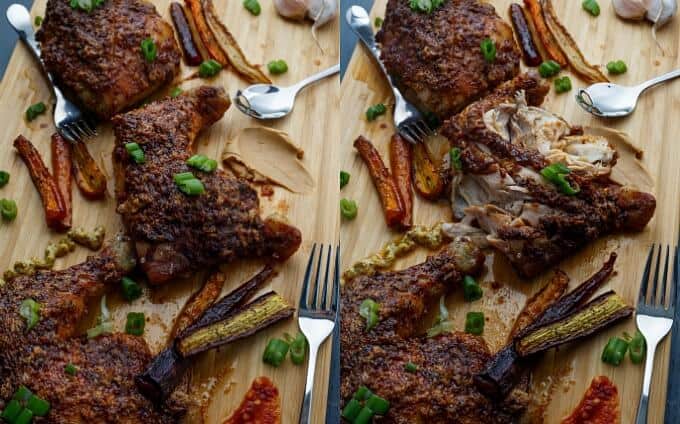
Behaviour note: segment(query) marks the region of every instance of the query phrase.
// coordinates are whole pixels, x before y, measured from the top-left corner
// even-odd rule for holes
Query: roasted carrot
[[[530,27],[526,20],[522,7],[518,4],[514,3],[510,5],[509,14],[515,33],[519,45],[522,50],[524,62],[528,65],[533,67],[538,66],[542,63],[542,58],[536,46]]]
[[[404,208],[396,184],[389,171],[385,166],[383,161],[379,153],[368,139],[360,136],[354,141],[354,147],[358,150],[359,154],[368,167],[375,186],[379,194],[382,203],[386,221],[389,227],[399,226],[404,216]]]
[[[200,65],[203,59],[196,43],[184,10],[183,6],[176,2],[172,2],[170,6],[170,12],[184,56],[186,63],[191,66],[196,66]]]
[[[560,66],[565,67],[569,64],[561,49],[557,44],[547,27],[544,19],[542,7],[539,0],[524,0],[524,4],[529,13],[534,27],[549,58],[560,64]]]
[[[32,179],[42,199],[47,225],[51,228],[59,228],[59,224],[66,216],[66,210],[64,202],[56,183],[42,159],[40,154],[30,141],[20,134],[14,141],[14,146],[18,151],[22,159],[27,166]]]
[[[206,21],[201,0],[185,0],[185,4],[192,16],[193,22],[205,48],[208,52],[211,58],[217,61],[224,67],[228,66],[229,62],[226,56],[216,40]]]
[[[206,310],[214,304],[220,296],[226,277],[222,272],[213,272],[206,280],[201,289],[194,293],[184,306],[181,312],[175,321],[169,339],[173,340],[187,328],[194,323],[204,314]]]
[[[104,198],[106,191],[106,178],[96,162],[90,154],[84,142],[77,142],[72,145],[73,172],[75,176],[75,180],[78,187],[83,196],[91,200],[96,200]]]
[[[51,137],[52,169],[52,175],[62,197],[66,213],[63,219],[57,223],[58,227],[57,229],[61,231],[65,231],[71,228],[72,222],[72,169],[71,144],[58,133],[55,132]]]
[[[444,180],[439,169],[435,165],[431,159],[426,145],[421,141],[413,147],[413,182],[415,189],[420,195],[429,200],[436,200],[440,198],[444,188]]]
[[[411,227],[413,222],[413,197],[411,184],[412,176],[412,168],[411,149],[410,144],[397,134],[395,133],[391,139],[390,144],[390,164],[392,175],[402,202],[404,214],[400,223],[402,228],[407,229]]]

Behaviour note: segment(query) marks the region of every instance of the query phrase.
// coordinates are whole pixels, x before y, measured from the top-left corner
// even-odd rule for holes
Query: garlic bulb
[[[639,20],[644,19],[650,6],[651,0],[611,0],[615,11],[618,16],[624,19]]]
[[[274,4],[277,11],[283,17],[295,20],[301,20],[305,18],[307,14],[308,8],[308,0],[274,0]]]
[[[666,24],[677,12],[677,0],[653,0],[650,5],[647,11],[646,16],[647,19],[654,23],[654,28],[659,28]]]

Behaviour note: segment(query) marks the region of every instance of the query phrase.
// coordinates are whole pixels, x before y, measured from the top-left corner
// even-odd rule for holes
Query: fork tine
[[[424,130],[420,124],[420,121],[416,122],[415,122],[412,127],[414,132],[416,132],[421,140],[427,137],[428,135],[426,131]]]
[[[76,124],[86,136],[90,137],[93,135],[91,130],[89,126],[86,121],[83,118],[82,120],[77,122]]]
[[[312,266],[314,261],[316,246],[316,242],[311,249],[309,260],[306,268],[301,295],[299,304],[300,309],[307,309],[308,307],[307,305],[308,289],[311,273]]]
[[[423,120],[417,123],[417,125],[419,124],[426,137],[432,134],[433,132],[427,123]]]
[[[657,293],[659,282],[659,275],[660,261],[662,253],[662,247],[663,246],[659,245],[656,263],[655,270],[652,283],[653,283],[652,289],[650,291],[650,297],[648,301],[648,305],[656,305],[657,297]]]
[[[83,139],[82,135],[80,133],[75,126],[71,123],[67,124],[65,124],[65,126],[73,136],[74,138],[77,142],[81,142]]]
[[[84,139],[89,137],[89,133],[85,130],[81,124],[82,124],[82,121],[77,121],[73,123],[73,126],[78,130],[81,135],[82,138]]]
[[[335,263],[334,276],[334,284],[332,297],[331,302],[331,308],[336,314],[336,320],[339,313],[339,309],[338,304],[340,296],[340,247],[338,244],[336,247]]]
[[[75,137],[65,125],[61,125],[63,126],[58,127],[58,130],[61,135],[71,143],[75,143],[79,141],[77,137]]]
[[[314,281],[313,293],[312,297],[311,306],[312,310],[317,308],[317,297],[319,289],[320,280],[321,272],[321,267],[324,250],[324,246],[325,245],[321,244],[318,256],[316,274]]]
[[[669,246],[667,245],[665,262],[664,265],[664,270],[662,280],[661,296],[660,303],[661,307],[665,307],[666,293],[669,262]],[[661,247],[660,249],[660,256],[661,254]]]
[[[83,124],[83,125],[90,135],[91,136],[97,136],[96,125],[92,119],[88,119],[86,118],[82,120]]]
[[[650,269],[655,246],[656,245],[652,244],[648,255],[643,274],[639,293],[638,302],[638,307],[646,303],[646,296],[648,284]]]
[[[417,144],[417,142],[405,128],[403,128],[399,130],[401,136],[405,138],[409,143],[413,144]]]
[[[332,249],[332,245],[329,245],[327,256],[325,274],[322,293],[321,306],[322,309],[327,310],[329,306],[327,302],[327,292],[329,277],[331,259]]]

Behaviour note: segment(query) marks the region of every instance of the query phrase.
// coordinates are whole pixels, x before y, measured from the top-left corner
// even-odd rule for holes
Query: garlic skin
[[[665,25],[677,12],[678,5],[677,4],[677,0],[652,0],[646,14],[647,19],[654,23],[654,29],[659,28]]]
[[[640,20],[644,19],[653,0],[612,0],[612,4],[617,15],[622,19],[635,20]]]
[[[296,20],[302,20],[306,17],[309,7],[308,0],[274,0],[274,5],[278,13],[282,16],[289,19]]]

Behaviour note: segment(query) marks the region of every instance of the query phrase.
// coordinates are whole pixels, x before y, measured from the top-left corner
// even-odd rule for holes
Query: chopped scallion
[[[0,188],[4,187],[8,183],[10,179],[10,175],[8,172],[4,171],[0,171]]]
[[[188,195],[193,196],[200,195],[205,193],[205,188],[202,182],[198,179],[190,172],[181,173],[175,174],[173,178],[179,189],[179,190]]]
[[[554,184],[561,193],[568,195],[576,195],[580,190],[578,186],[574,187],[566,180],[565,176],[572,172],[566,165],[559,163],[554,163],[544,168],[540,171],[541,175],[547,180]]]
[[[187,160],[187,165],[202,171],[210,173],[214,171],[217,167],[217,160],[211,159],[204,155],[197,154],[193,156]]]
[[[379,321],[379,304],[371,299],[365,299],[361,304],[359,309],[359,313],[366,321],[366,330],[369,331],[377,325]]]
[[[133,160],[136,164],[141,164],[145,163],[145,154],[137,142],[125,143],[125,148],[129,155]]]
[[[222,68],[222,65],[218,62],[212,59],[201,62],[199,69],[199,75],[201,78],[212,77],[218,74]]]
[[[157,54],[157,47],[155,41],[151,38],[145,38],[141,43],[141,50],[142,54],[147,62],[152,62],[156,60]]]
[[[471,334],[476,335],[480,335],[484,332],[485,318],[483,312],[470,312],[466,314],[465,328],[465,332]]]
[[[406,363],[404,368],[405,370],[406,371],[410,373],[414,373],[416,372],[418,368],[417,365],[411,362],[407,362],[409,363]]]
[[[340,171],[340,187],[341,189],[346,185],[348,184],[350,179],[350,175],[348,172],[344,171]]]
[[[387,109],[385,105],[381,103],[379,103],[369,107],[365,112],[366,118],[368,121],[372,121],[376,119],[378,116],[383,115],[386,111]]]
[[[244,0],[243,2],[244,8],[245,8],[252,14],[256,16],[260,15],[261,11],[261,7],[258,1],[259,0]]]
[[[455,170],[460,171],[461,171],[463,167],[461,157],[461,151],[459,148],[455,147],[450,150],[450,157],[452,166]]]
[[[307,340],[305,336],[300,331],[295,338],[290,344],[290,358],[292,362],[296,365],[300,365],[304,362],[306,354],[307,346]]]
[[[283,340],[276,338],[269,340],[267,345],[263,354],[263,362],[276,367],[280,366],[283,361],[284,361],[289,349],[290,345]]]
[[[611,337],[605,347],[601,356],[601,360],[606,363],[611,365],[618,366],[622,362],[629,347],[629,343],[623,339],[618,337]]]
[[[0,214],[3,220],[9,221],[13,221],[16,217],[18,213],[17,205],[15,201],[10,199],[0,199]]]
[[[68,375],[74,376],[78,373],[78,369],[74,364],[70,363],[66,365],[64,369],[65,373],[70,374]]]
[[[463,287],[464,297],[465,301],[471,302],[480,299],[483,295],[483,291],[479,284],[475,280],[475,279],[470,276],[466,275],[463,280]]]
[[[340,200],[340,209],[342,217],[348,220],[352,220],[356,217],[358,213],[358,209],[357,205],[355,201],[344,198]]]
[[[121,280],[121,284],[123,296],[127,301],[132,301],[138,298],[142,295],[142,290],[140,286],[133,280],[128,277],[123,277]]]
[[[40,311],[41,305],[33,299],[29,298],[21,302],[20,308],[20,315],[26,320],[27,330],[31,330],[38,323],[40,319]]]
[[[32,121],[38,116],[42,114],[46,111],[46,105],[42,102],[38,102],[28,107],[25,114],[27,121]]]
[[[183,91],[180,87],[177,86],[173,88],[170,93],[170,97],[174,98],[180,95]]]
[[[288,67],[287,63],[282,59],[271,61],[267,64],[267,66],[269,73],[274,74],[282,74],[288,71]]]
[[[491,63],[495,61],[497,52],[495,42],[490,38],[486,38],[480,43],[480,48],[483,56],[486,62]]]
[[[145,314],[141,312],[131,312],[127,314],[125,329],[125,333],[137,336],[142,336],[144,332],[145,324]]]
[[[46,416],[50,409],[50,403],[47,401],[35,395],[32,395],[27,402],[26,408],[32,411],[35,416]]]

